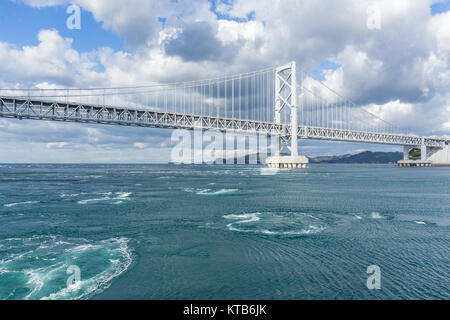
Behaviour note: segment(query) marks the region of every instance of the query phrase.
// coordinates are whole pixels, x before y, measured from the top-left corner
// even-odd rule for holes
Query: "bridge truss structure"
[[[19,99],[7,97],[0,97],[0,116],[6,118],[59,121],[101,124],[129,126],[159,128],[215,130],[246,134],[260,134],[270,136],[277,136],[288,137],[292,136],[292,129],[291,124],[238,119],[157,111],[123,107],[111,107],[91,104],[65,103],[53,101]],[[311,139],[395,145],[412,146],[443,147],[450,142],[446,138],[424,137],[401,134],[370,132],[354,130],[328,128],[299,124],[297,130],[297,138],[302,139]]]

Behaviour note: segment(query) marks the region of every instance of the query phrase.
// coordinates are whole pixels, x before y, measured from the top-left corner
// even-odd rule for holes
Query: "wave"
[[[98,193],[104,196],[103,197],[90,199],[78,200],[77,203],[83,205],[91,203],[102,202],[110,202],[114,204],[119,204],[124,202],[122,201],[127,201],[132,199],[129,198],[132,193],[133,192],[117,192],[115,193],[111,192],[108,192],[104,193]]]
[[[0,292],[0,299],[27,299],[31,300],[44,299],[84,299],[101,292],[108,288],[112,281],[128,269],[132,262],[132,255],[126,238],[115,238],[99,241],[92,241],[84,239],[69,239],[53,236],[9,239],[0,241],[2,245],[9,249],[0,251],[0,281],[2,285]],[[68,280],[71,275],[71,270],[79,270],[80,279],[70,286]],[[16,252],[9,255],[4,252]]]
[[[229,194],[235,193],[239,190],[237,189],[221,189],[214,191],[213,191],[209,189],[205,189],[196,193],[198,195],[204,195],[211,196]]]
[[[373,219],[384,219],[385,217],[378,212],[371,212],[370,218],[371,217]]]
[[[213,190],[209,188],[184,188],[183,191],[191,193],[195,193],[196,195],[209,196],[215,196],[219,195],[232,194],[236,193],[240,190],[238,189],[221,189]]]
[[[74,176],[75,178],[80,179],[98,179],[103,177],[103,175],[85,175],[83,176]]]
[[[281,231],[279,232],[267,230],[262,230],[262,233],[270,235],[304,235],[317,233],[326,229],[323,227],[322,227],[311,225],[308,229],[297,231]]]
[[[80,193],[75,193],[71,194],[61,193],[60,196],[62,198],[68,198],[79,197],[79,196],[87,194],[87,193],[82,192]]]
[[[39,201],[24,201],[26,202],[22,202],[14,203],[4,204],[5,207],[12,207],[24,205],[35,204],[39,203]]]
[[[262,218],[258,217],[262,214],[258,212],[257,213],[253,213],[236,215],[234,214],[226,215],[223,217],[227,219],[238,220],[235,222],[230,223],[226,226],[230,229],[228,230],[236,231],[240,231],[240,229],[234,228],[233,225],[247,223],[255,222],[260,220]]]
[[[124,199],[129,197],[132,193],[133,192],[118,192],[116,193],[117,199]]]
[[[316,216],[304,213],[276,212],[254,212],[256,213],[234,214],[223,215],[223,218],[233,221],[225,225],[228,230],[237,232],[252,233],[268,235],[293,236],[298,236],[312,234],[320,232],[326,229],[326,223]]]
[[[395,215],[390,213],[386,213],[380,214],[382,213],[375,211],[370,212],[361,213],[361,212],[356,213],[352,213],[352,216],[357,220],[367,220],[365,219],[374,220],[393,220],[395,219]]]

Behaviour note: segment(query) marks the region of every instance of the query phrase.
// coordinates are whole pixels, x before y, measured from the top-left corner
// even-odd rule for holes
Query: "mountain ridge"
[[[395,163],[403,158],[403,152],[380,152],[364,151],[356,154],[347,154],[336,156],[319,156],[313,157],[307,156],[310,161],[310,163],[314,163],[318,164],[323,163],[365,163],[382,164]],[[264,164],[266,157],[271,155],[259,154],[251,154],[232,159],[233,158],[228,159],[228,164],[236,164],[239,162],[242,164],[248,164],[251,156],[253,159],[257,159],[257,164]],[[216,164],[225,164],[227,161],[227,159],[223,158],[222,159],[218,158]]]
[[[311,163],[377,163],[381,164],[386,163],[395,163],[403,158],[403,152],[379,152],[365,151],[355,154],[347,154],[339,156],[327,156],[309,157]]]

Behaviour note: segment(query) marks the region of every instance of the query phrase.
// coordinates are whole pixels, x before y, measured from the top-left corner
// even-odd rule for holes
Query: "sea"
[[[284,170],[268,173],[254,165],[58,164],[1,164],[0,169],[0,299],[12,300],[65,299],[376,299],[450,299],[450,168],[398,168],[393,165],[331,164],[311,164],[309,168],[298,170]]]

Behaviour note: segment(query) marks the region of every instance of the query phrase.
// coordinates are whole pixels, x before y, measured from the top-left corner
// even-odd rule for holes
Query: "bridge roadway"
[[[139,108],[116,107],[55,101],[49,101],[30,99],[22,97],[0,97],[0,117],[21,119],[64,121],[116,125],[162,128],[183,129],[194,129],[228,131],[245,134],[279,135],[285,137],[291,137],[291,126],[287,123],[277,123],[198,115],[169,112]],[[432,137],[424,137],[408,135],[327,128],[321,127],[298,125],[298,139],[312,139],[366,143],[409,146],[422,146],[440,148],[444,148],[450,144],[450,140]]]

